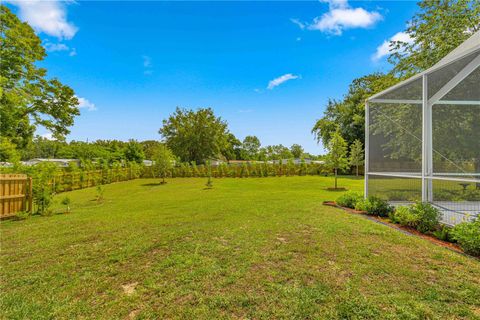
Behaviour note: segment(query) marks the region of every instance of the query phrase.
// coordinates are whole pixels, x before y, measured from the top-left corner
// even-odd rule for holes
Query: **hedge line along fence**
[[[146,167],[145,166],[132,163],[122,166],[117,164],[112,167],[104,167],[100,169],[92,169],[91,167],[81,168],[75,166],[71,166],[67,168],[59,168],[52,164],[43,166],[36,166],[21,169],[19,172],[25,173],[32,177],[34,188],[39,188],[44,189],[45,186],[53,192],[57,193],[69,191],[140,178],[159,178],[160,174],[155,166]],[[221,164],[217,166],[211,166],[211,176],[214,178],[237,178],[260,177],[291,176],[314,175],[326,175],[331,172],[322,164],[314,163],[309,164],[305,163],[294,164],[292,161],[284,164],[260,163],[226,164]],[[208,177],[208,166],[185,163],[181,163],[167,171],[166,178],[189,177]]]

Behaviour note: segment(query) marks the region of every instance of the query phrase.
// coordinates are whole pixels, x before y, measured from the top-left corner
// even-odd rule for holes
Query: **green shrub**
[[[478,217],[472,222],[466,222],[456,225],[451,231],[452,238],[457,241],[461,248],[467,253],[476,256],[480,256],[480,217]]]
[[[416,228],[418,224],[419,217],[412,212],[411,207],[403,206],[399,206],[389,215],[390,219],[395,223],[402,224],[400,225]]]
[[[362,210],[367,212],[367,214],[372,215],[383,217],[387,217],[394,210],[393,206],[389,205],[387,201],[383,199],[373,196],[369,196],[368,198],[363,201],[359,202],[359,208],[362,208],[357,210]],[[356,204],[355,209],[357,209],[357,205]]]
[[[417,202],[410,207],[410,210],[413,215],[417,216],[418,220],[415,228],[419,231],[423,233],[430,232],[428,231],[433,231],[438,227],[440,219],[440,214],[439,210],[432,206],[431,204],[422,202]]]
[[[442,225],[438,227],[437,230],[433,231],[433,235],[437,238],[444,241],[453,242],[452,233],[452,228]]]
[[[338,198],[337,197],[336,203],[341,206],[354,209],[358,201],[362,200],[363,197],[359,194],[355,192],[352,191],[348,191]]]
[[[359,199],[358,200],[355,204],[354,209],[358,211],[365,211],[366,204],[367,200],[363,198]]]

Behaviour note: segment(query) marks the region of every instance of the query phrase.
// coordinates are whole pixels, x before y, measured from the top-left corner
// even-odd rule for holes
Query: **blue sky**
[[[359,1],[332,0],[321,2],[139,2],[85,1],[64,3],[52,1],[10,2],[9,6],[23,19],[35,28],[48,52],[48,57],[40,64],[48,69],[48,74],[71,86],[81,99],[81,113],[71,130],[68,140],[122,139],[160,139],[158,130],[163,120],[178,106],[191,108],[212,107],[217,115],[228,121],[230,130],[241,140],[247,135],[258,135],[263,145],[300,143],[309,152],[316,154],[324,152],[322,146],[317,145],[310,132],[315,120],[321,117],[328,98],[342,98],[352,79],[376,71],[387,71],[390,67],[385,58],[386,48],[384,41],[392,38],[405,39],[405,34],[401,33],[417,9],[414,1],[363,2]],[[40,129],[39,134],[48,133]]]

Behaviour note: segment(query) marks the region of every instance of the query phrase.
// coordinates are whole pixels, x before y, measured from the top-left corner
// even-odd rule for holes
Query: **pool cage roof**
[[[443,214],[443,221],[448,224],[455,224],[466,219],[471,219],[480,213],[480,32],[477,32],[431,68],[377,94],[368,99],[366,103],[366,132],[365,195],[377,195],[395,203],[406,203],[419,200],[429,202],[440,208]]]

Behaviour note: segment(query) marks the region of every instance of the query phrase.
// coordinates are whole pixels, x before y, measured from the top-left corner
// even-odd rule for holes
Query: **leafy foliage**
[[[197,163],[202,163],[211,158],[217,158],[228,146],[228,134],[227,123],[220,118],[215,116],[212,108],[201,108],[196,111],[179,108],[177,108],[175,112],[163,121],[163,125],[158,132],[164,137],[167,146],[182,160],[187,162],[194,161]]]
[[[361,201],[364,198],[359,193],[351,191],[348,191],[341,196],[337,198],[336,203],[341,206],[354,209],[357,202]]]
[[[52,132],[54,137],[61,139],[70,132],[68,128],[73,125],[75,116],[79,115],[78,100],[71,88],[63,84],[58,79],[46,79],[47,71],[43,68],[38,67],[37,63],[45,58],[46,54],[40,39],[27,23],[23,23],[4,5],[0,5],[0,35],[1,39],[0,54],[2,61],[0,65],[0,81],[1,85],[0,96],[0,135],[15,144],[18,149],[25,148],[32,139],[37,126],[42,126]]]
[[[360,140],[364,144],[365,120],[364,114],[365,112],[365,100],[372,95],[385,89],[398,82],[397,78],[390,74],[385,74],[375,73],[353,80],[350,85],[348,92],[341,101],[329,100],[324,115],[321,119],[317,120],[312,130],[312,132],[319,143],[321,142],[324,146],[327,146],[333,135],[338,129],[341,135],[346,141],[349,146],[356,140]]]
[[[393,72],[403,77],[408,77],[414,74],[422,71],[434,65],[474,33],[480,30],[480,2],[473,0],[461,0],[457,1],[445,0],[432,1],[424,0],[418,3],[420,10],[408,23],[405,32],[412,40],[411,42],[395,41],[391,42],[390,47],[392,52],[388,60],[394,65]]]
[[[151,168],[157,172],[156,176],[162,177],[162,183],[165,183],[165,179],[167,176],[169,171],[173,166],[174,161],[174,157],[170,149],[165,145],[159,145],[153,155],[154,164]]]
[[[394,209],[393,206],[389,205],[387,201],[383,199],[374,196],[370,196],[366,199],[363,199],[357,202],[355,206],[355,210],[366,211],[370,215],[380,216],[381,217],[385,217],[389,216]]]
[[[357,139],[351,145],[350,149],[349,164],[356,167],[356,176],[358,176],[359,172],[358,173],[359,166],[363,164],[364,162],[364,154],[363,145],[361,141]]]
[[[337,188],[337,178],[338,170],[346,169],[348,166],[348,161],[346,156],[347,154],[347,144],[340,134],[338,129],[333,135],[327,146],[328,152],[326,159],[326,166],[334,170],[335,176],[335,188]]]
[[[472,222],[467,222],[461,223],[457,225],[451,230],[452,238],[457,241],[461,248],[467,253],[480,257],[480,218],[478,217]]]

